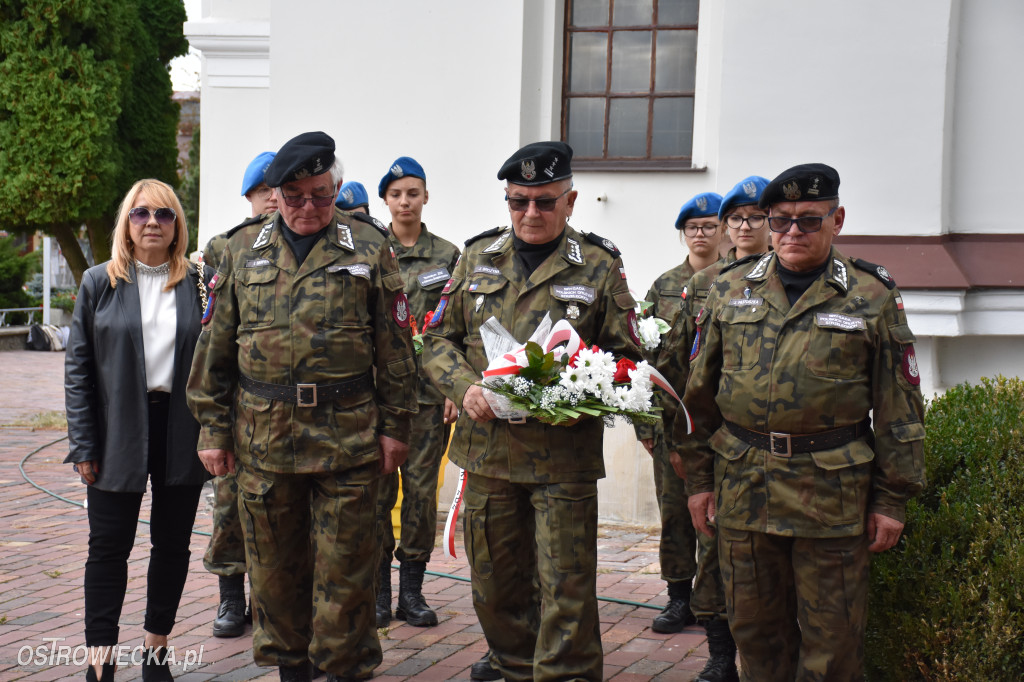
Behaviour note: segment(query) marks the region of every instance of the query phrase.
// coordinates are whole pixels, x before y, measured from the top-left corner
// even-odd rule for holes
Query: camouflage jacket
[[[479,380],[488,363],[479,332],[480,325],[494,315],[517,340],[526,341],[548,312],[553,323],[565,318],[576,328],[583,340],[613,354],[637,360],[641,357],[634,307],[619,252],[610,241],[566,227],[556,250],[528,278],[513,249],[512,228],[493,229],[470,241],[445,290],[424,340],[424,367],[435,384],[460,407],[467,390]],[[495,419],[483,425],[473,421],[463,409],[456,424],[448,456],[459,466],[486,477],[524,483],[590,482],[604,476],[602,420],[589,418],[570,426],[549,426],[532,419],[521,425]]]
[[[222,448],[230,450],[246,465],[278,473],[304,473],[343,470],[377,460],[380,433],[408,443],[411,416],[416,410],[416,381],[408,308],[398,264],[383,233],[347,213],[336,210],[335,223],[299,266],[283,235],[279,212],[233,233],[221,255],[219,271],[210,291],[212,314],[208,314],[196,351],[188,388],[189,405],[201,424],[199,449]],[[319,402],[315,407],[300,407],[294,402],[267,399],[239,388],[239,375],[283,386],[304,383],[329,384],[364,377],[372,373],[375,387],[351,396]]]
[[[269,214],[266,216],[257,216],[248,218],[238,225],[225,232],[216,235],[210,238],[202,252],[203,263],[217,271],[220,261],[222,252],[225,248],[231,236],[238,231],[246,226],[263,222],[264,218],[270,218]]]
[[[846,258],[833,248],[826,270],[791,307],[777,273],[774,252],[720,274],[699,314],[684,402],[695,422],[695,433],[689,438],[678,421],[670,437],[686,465],[688,493],[717,491],[717,523],[736,529],[805,537],[836,537],[863,534],[867,511],[903,520],[906,501],[922,490],[925,480],[923,457],[923,402],[912,335],[896,285],[882,267]],[[810,434],[857,424],[871,415],[874,433],[837,448],[783,457],[751,446],[728,431],[725,421],[762,433]]]
[[[670,325],[674,325],[677,315],[685,309],[684,284],[695,274],[688,255],[681,264],[664,273],[654,281],[644,300],[652,304],[646,315],[660,318]],[[662,424],[635,424],[634,429],[638,439],[652,438],[664,431],[664,425],[670,424],[665,418],[673,408],[669,403],[674,403],[673,399],[662,391],[656,391],[654,404],[662,408]],[[653,366],[656,362],[659,352],[657,348],[653,350],[643,349],[644,356]],[[664,335],[662,345],[668,340],[669,335]],[[680,386],[673,384],[681,396]],[[671,384],[671,378],[666,375]]]
[[[399,265],[410,307],[410,313],[414,316],[421,331],[425,314],[435,309],[441,296],[441,291],[451,276],[460,255],[459,249],[453,244],[427,231],[426,225],[421,222],[421,230],[417,243],[409,247],[403,246],[393,232],[389,230],[389,240],[398,258]],[[444,397],[419,367],[419,402],[423,404],[443,404]]]

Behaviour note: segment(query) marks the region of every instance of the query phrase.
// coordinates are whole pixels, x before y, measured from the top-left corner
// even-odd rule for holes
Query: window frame
[[[563,11],[562,41],[563,39],[560,127],[561,139],[568,142],[569,124],[569,104],[572,99],[585,97],[605,100],[602,139],[602,158],[574,156],[573,167],[579,170],[661,171],[702,171],[706,169],[693,167],[693,130],[691,136],[690,154],[686,156],[660,157],[651,155],[654,103],[657,99],[687,97],[693,100],[694,124],[695,131],[697,111],[696,90],[697,72],[693,90],[656,91],[658,30],[688,30],[694,32],[696,46],[699,53],[699,13],[695,24],[658,24],[658,1],[654,5],[651,24],[617,27],[611,24],[616,0],[609,0],[608,23],[599,27],[584,27],[576,28],[572,26],[572,11],[574,0],[565,0]],[[612,91],[612,71],[614,36],[615,32],[651,32],[651,63],[647,94],[642,96],[635,93],[616,93]],[[644,157],[608,157],[610,108],[610,103],[617,99],[643,99],[647,101],[646,150]],[[599,33],[607,37],[605,88],[603,93],[587,92],[574,93],[569,90],[572,38],[574,33]]]

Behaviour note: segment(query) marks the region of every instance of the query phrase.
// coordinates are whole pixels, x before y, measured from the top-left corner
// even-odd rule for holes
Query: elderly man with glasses
[[[805,164],[786,170],[765,187],[758,205],[767,210],[774,251],[719,275],[696,319],[697,328],[684,401],[695,423],[691,438],[676,428],[672,438],[679,446],[687,478],[690,511],[698,531],[717,538],[729,623],[738,648],[745,680],[863,680],[864,635],[870,553],[889,550],[901,537],[906,502],[923,489],[923,405],[914,342],[894,280],[883,267],[843,256],[832,244],[847,215],[838,198],[839,174],[825,164]]]
[[[578,193],[572,189],[571,147],[558,141],[531,143],[513,154],[500,168],[512,226],[490,230],[470,240],[443,293],[424,338],[423,366],[437,387],[461,409],[449,449],[449,458],[468,473],[465,494],[465,545],[472,568],[473,603],[491,651],[489,660],[506,680],[602,680],[603,659],[596,591],[597,547],[597,480],[604,476],[602,420],[593,417],[555,427],[530,418],[520,424],[496,418],[478,383],[487,364],[480,334],[481,325],[493,316],[518,340],[525,341],[546,316],[570,321],[582,338],[608,352],[638,360],[641,356],[634,307],[618,251],[610,241],[567,225]]]
[[[340,211],[333,206],[343,177],[333,139],[321,132],[300,134],[283,145],[266,171],[265,181],[277,194],[279,211],[232,234],[221,256],[217,276],[210,281],[209,301],[188,387],[189,404],[201,425],[199,455],[208,471],[216,477],[235,470],[254,609],[253,647],[256,664],[279,667],[282,682],[311,680],[311,663],[333,680],[366,679],[383,658],[375,626],[374,589],[379,545],[374,523],[380,475],[391,473],[405,461],[417,386],[408,304],[396,258],[383,231],[368,216]]]

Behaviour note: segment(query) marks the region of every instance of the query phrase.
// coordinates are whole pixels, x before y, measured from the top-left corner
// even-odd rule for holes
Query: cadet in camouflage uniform
[[[677,424],[671,437],[683,458],[694,525],[708,536],[715,521],[730,626],[739,648],[744,679],[763,681],[837,681],[862,680],[869,555],[892,547],[901,536],[906,501],[923,488],[923,405],[912,335],[895,284],[884,268],[845,257],[831,245],[846,218],[838,201],[839,174],[825,164],[807,164],[784,171],[765,188],[758,205],[769,208],[774,252],[721,271],[698,317],[685,403],[696,425],[692,439]]]
[[[528,418],[523,424],[496,419],[478,384],[487,363],[479,332],[481,323],[493,316],[517,339],[526,340],[546,315],[571,322],[585,341],[617,355],[640,359],[636,316],[618,250],[609,241],[567,226],[577,194],[572,190],[571,147],[561,142],[538,142],[523,147],[503,164],[497,177],[505,181],[513,228],[496,228],[471,239],[444,292],[425,336],[424,366],[432,381],[461,408],[448,456],[468,473],[465,495],[465,547],[472,566],[473,604],[492,652],[491,660],[506,680],[602,679],[603,659],[596,594],[597,530],[597,480],[604,476],[602,420],[589,418],[568,426],[550,426]]]
[[[379,546],[374,524],[379,475],[392,472],[404,461],[415,404],[416,375],[409,324],[408,304],[398,268],[385,234],[356,215],[335,210],[333,203],[342,177],[331,137],[319,132],[302,134],[284,144],[265,175],[281,201],[279,212],[232,235],[222,255],[189,383],[188,402],[201,424],[199,455],[214,476],[235,469],[255,614],[253,645],[256,664],[279,666],[282,681],[311,679],[310,660],[332,680],[369,678],[382,659],[374,621],[374,584]]]
[[[393,551],[400,562],[398,603],[396,617],[417,626],[432,626],[438,623],[436,614],[426,603],[422,593],[423,575],[435,544],[437,513],[437,491],[439,468],[447,444],[450,422],[454,422],[457,410],[420,370],[418,394],[419,411],[413,421],[408,459],[401,468],[401,541],[396,553],[391,511],[398,499],[399,473],[390,474],[382,482],[377,516],[382,542],[380,581],[376,609],[378,628],[387,626],[391,617],[391,559]],[[461,251],[452,244],[429,231],[421,221],[422,209],[429,199],[423,167],[411,157],[400,157],[391,166],[379,184],[379,193],[390,209],[392,221],[388,229],[390,244],[397,255],[412,315],[422,323],[425,315],[436,307],[443,288],[452,275]]]
[[[767,228],[767,211],[759,208],[757,203],[768,179],[758,176],[751,176],[739,182],[723,197],[718,210],[718,218],[721,224],[728,227],[734,247],[721,259],[693,275],[683,288],[685,293],[683,308],[659,354],[656,366],[674,387],[683,393],[689,370],[689,353],[695,334],[695,317],[703,305],[712,283],[724,267],[738,259],[754,258],[768,251],[771,233]],[[694,682],[734,682],[739,679],[736,664],[736,647],[729,630],[724,592],[718,558],[717,539],[697,532],[697,569],[689,605],[693,615],[705,628],[708,638],[709,658],[704,668]],[[683,465],[678,453],[671,452],[670,461],[678,485],[683,486]],[[664,416],[670,434],[676,411],[675,403],[666,402]],[[688,510],[686,516],[688,523],[690,519]]]
[[[238,512],[238,488],[234,473],[230,472],[213,479],[214,500],[212,533],[203,561],[205,569],[218,576],[220,601],[213,625],[213,636],[218,637],[237,637],[243,635],[246,622],[251,623],[251,613],[247,607],[244,590],[245,552]],[[261,214],[271,214],[277,210],[277,200],[273,192],[264,182],[265,171],[275,156],[274,152],[263,152],[252,160],[244,173],[241,194],[251,203],[251,217],[230,231],[213,236],[202,253],[203,262],[215,270],[230,236],[247,225],[259,222]]]
[[[670,464],[670,453],[665,444],[665,432],[675,414],[673,400],[660,391],[656,393],[657,405],[663,408],[663,422],[654,425],[638,424],[635,428],[638,438],[653,459],[654,477],[661,520],[659,555],[662,578],[667,582],[669,601],[664,610],[653,620],[652,630],[661,633],[675,633],[695,622],[690,606],[692,583],[696,570],[696,533],[690,520],[683,481],[678,477]],[[673,324],[687,303],[683,285],[697,272],[717,261],[724,230],[720,227],[718,217],[721,195],[710,192],[696,195],[683,205],[674,225],[687,245],[688,254],[682,263],[657,278],[645,298],[653,304],[648,313]],[[644,352],[651,364],[655,364],[658,349]]]

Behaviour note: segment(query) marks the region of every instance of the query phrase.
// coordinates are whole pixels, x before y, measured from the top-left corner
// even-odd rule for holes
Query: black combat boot
[[[717,619],[706,622],[705,627],[708,640],[709,656],[706,666],[695,679],[695,682],[739,682],[739,677],[735,660],[737,649],[726,620]]]
[[[395,614],[396,619],[405,620],[411,625],[423,627],[437,625],[438,621],[436,614],[426,603],[422,593],[422,585],[426,563],[420,562],[403,561],[400,563],[399,574],[400,580],[398,602]]]
[[[377,628],[383,628],[388,626],[392,617],[391,606],[392,593],[390,571],[391,573],[390,557],[386,556],[382,558],[379,569],[380,573],[379,577],[380,583],[376,597],[376,624]]]
[[[490,661],[490,650],[482,658],[471,666],[470,680],[498,680],[502,677],[500,672],[494,668]]]
[[[246,602],[244,592],[244,575],[219,576],[220,602],[216,618],[213,623],[213,636],[222,638],[239,637],[245,632],[245,616]]]
[[[279,666],[279,674],[280,682],[311,682],[312,678],[312,666],[308,663],[291,666]]]
[[[669,603],[653,621],[652,630],[659,633],[676,633],[681,631],[687,626],[693,624],[696,620],[691,611],[689,601],[692,587],[690,581],[668,582]]]

